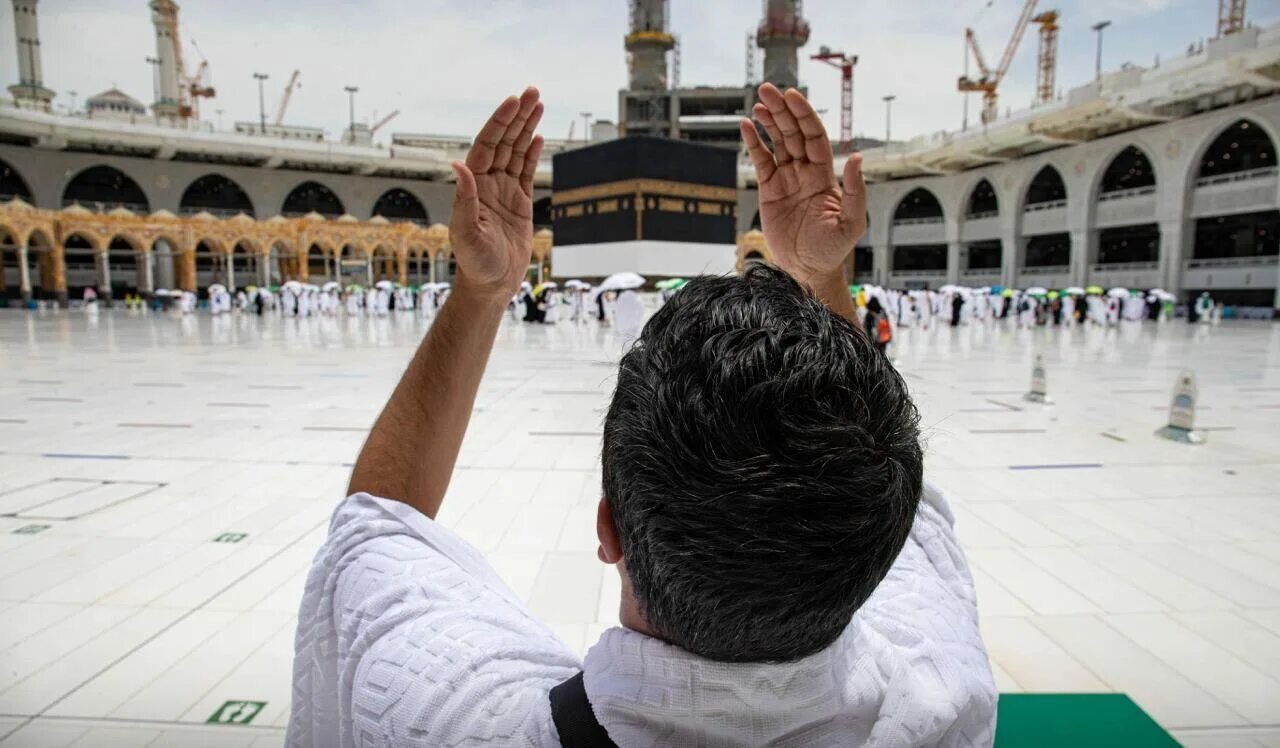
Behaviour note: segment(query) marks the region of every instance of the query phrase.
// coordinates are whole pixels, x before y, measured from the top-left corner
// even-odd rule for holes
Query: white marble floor
[[[288,717],[292,623],[303,577],[365,433],[426,324],[409,316],[379,320],[218,319],[0,311],[0,744],[19,746],[278,745]],[[1280,746],[1280,327],[1259,322],[1194,328],[1184,323],[1070,332],[966,328],[901,333],[895,352],[920,404],[927,432],[928,474],[950,492],[978,583],[985,636],[1004,692],[1126,692],[1188,745]],[[512,586],[573,646],[585,650],[600,629],[616,622],[617,579],[594,560],[599,434],[618,349],[612,335],[590,326],[531,327],[504,325],[441,519],[482,549]],[[1207,445],[1192,447],[1157,439],[1177,371],[1185,366],[1198,373]],[[1033,349],[1045,352],[1053,406],[1024,404]]]

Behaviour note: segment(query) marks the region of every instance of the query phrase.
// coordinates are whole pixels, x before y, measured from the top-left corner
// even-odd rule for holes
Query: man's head
[[[659,636],[701,656],[724,661],[792,660],[817,652],[834,641],[889,570],[909,534],[921,489],[922,462],[917,413],[902,379],[861,330],[832,313],[787,274],[759,266],[739,277],[695,279],[653,315],[635,346],[624,356],[604,430],[603,485],[635,602],[648,627]]]

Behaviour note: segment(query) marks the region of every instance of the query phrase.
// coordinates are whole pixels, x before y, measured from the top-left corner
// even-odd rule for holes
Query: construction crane
[[[1245,27],[1246,0],[1219,0],[1217,36],[1221,37],[1242,31]]]
[[[295,69],[292,74],[286,86],[279,105],[274,122],[276,126],[281,126],[293,92],[296,88],[300,88],[300,70]]]
[[[958,89],[963,93],[982,92],[983,98],[982,123],[987,124],[994,122],[998,115],[998,88],[1006,74],[1028,25],[1031,21],[1038,0],[1027,0],[1016,24],[1011,38],[998,65],[994,71],[987,66],[972,28],[966,28],[965,35],[967,48],[977,65],[980,75],[976,80],[964,74],[958,81]]]
[[[822,62],[836,68],[841,71],[841,139],[837,146],[837,152],[847,152],[852,149],[853,133],[853,72],[858,60],[857,55],[851,56],[843,52],[836,52],[825,46],[821,46],[818,54],[812,55],[811,59]]]
[[[381,119],[371,126],[369,132],[371,136],[378,130],[400,114],[400,110],[396,109]]]
[[[179,44],[175,43],[175,48],[177,55],[177,67],[182,88],[186,94],[186,101],[181,102],[180,111],[181,116],[199,119],[199,99],[216,97],[216,90],[212,85],[209,64],[193,38],[190,42],[201,60],[194,74],[188,76],[183,67]]]
[[[1033,17],[1032,22],[1040,25],[1040,43],[1038,59],[1038,74],[1036,103],[1047,103],[1054,100],[1056,89],[1056,74],[1057,48],[1059,27],[1057,23],[1060,14],[1055,10],[1051,10]]]

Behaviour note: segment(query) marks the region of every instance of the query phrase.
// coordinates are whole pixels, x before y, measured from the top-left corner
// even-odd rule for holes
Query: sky
[[[398,108],[402,113],[378,134],[382,142],[392,132],[471,135],[504,95],[538,84],[548,107],[541,130],[549,138],[564,138],[576,119],[576,137],[582,137],[582,112],[613,121],[617,116],[617,91],[625,86],[627,0],[179,0],[186,59],[199,60],[192,41],[208,60],[218,98],[202,101],[202,117],[212,122],[257,121],[258,91],[253,72],[266,73],[266,110],[271,118],[292,70],[301,69],[302,87],[295,92],[285,123],[323,127],[336,137],[348,124],[347,85],[357,86],[356,119],[369,122]],[[806,0],[803,10],[813,29],[810,44],[801,51],[801,79],[834,135],[839,130],[839,71],[807,59],[821,44],[856,55],[854,132],[882,138],[886,127],[884,96],[894,94],[892,136],[898,139],[960,128],[963,104],[955,82],[963,71],[963,29],[972,25],[990,65],[1001,57],[1023,0]],[[144,59],[156,53],[147,0],[45,0],[39,4],[45,85],[59,92],[55,103],[61,107],[114,86],[148,104],[154,99],[152,68]],[[1058,83],[1061,92],[1093,79],[1096,37],[1090,26],[1103,19],[1113,22],[1104,37],[1104,70],[1130,63],[1147,66],[1185,53],[1187,46],[1215,33],[1216,0],[1061,0],[1039,5],[1062,12]],[[682,84],[740,85],[745,79],[745,38],[759,20],[761,0],[671,0],[671,30],[682,40]],[[1037,42],[1034,25],[1023,41],[1001,90],[1000,110],[1026,108],[1033,96]],[[0,85],[17,82],[12,14],[0,11]],[[1249,21],[1263,25],[1280,20],[1280,0],[1249,0]],[[980,102],[971,100],[971,118],[975,118]]]

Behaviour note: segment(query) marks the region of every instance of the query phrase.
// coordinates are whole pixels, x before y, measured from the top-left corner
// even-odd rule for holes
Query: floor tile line
[[[304,540],[317,528],[328,524],[329,519],[325,518],[309,527],[290,543],[278,547],[276,551],[215,592],[197,605],[184,612],[168,624],[101,668],[7,733],[0,737],[1,742],[36,719],[43,718],[46,713],[159,637],[183,622],[237,585],[291,548]]]

